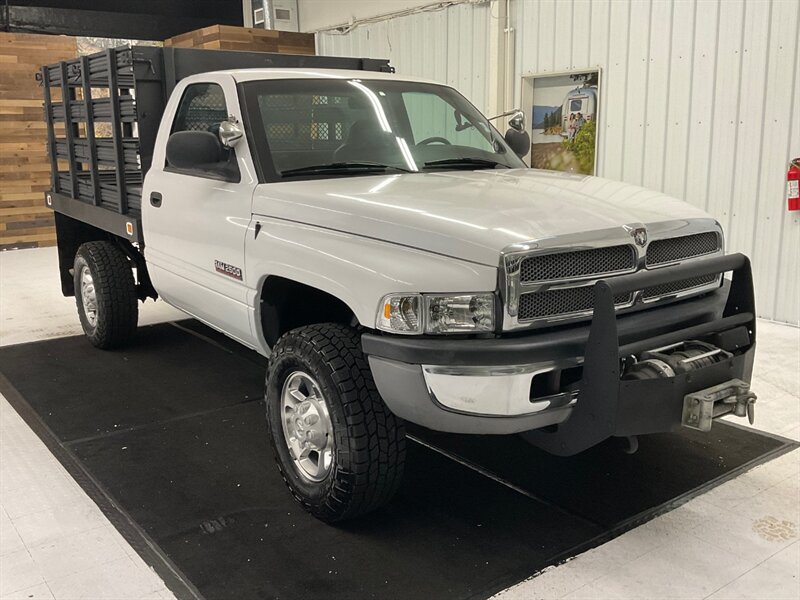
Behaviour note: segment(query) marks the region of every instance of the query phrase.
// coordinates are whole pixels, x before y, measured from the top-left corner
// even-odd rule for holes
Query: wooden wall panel
[[[215,25],[186,33],[164,41],[164,46],[169,47],[216,49],[231,50],[271,52],[275,53],[315,55],[315,34],[300,33],[239,27],[223,25]]]
[[[55,241],[52,211],[44,206],[44,193],[50,186],[50,166],[47,154],[47,134],[42,109],[42,92],[34,77],[41,65],[73,57],[77,52],[75,38],[62,36],[0,33],[0,250],[53,245]]]

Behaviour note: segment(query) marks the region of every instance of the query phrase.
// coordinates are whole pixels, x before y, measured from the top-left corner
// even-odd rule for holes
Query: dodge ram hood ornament
[[[625,225],[624,227],[627,232],[632,236],[636,245],[640,247],[644,247],[647,243],[648,239],[647,228],[642,224],[633,224],[629,225]]]

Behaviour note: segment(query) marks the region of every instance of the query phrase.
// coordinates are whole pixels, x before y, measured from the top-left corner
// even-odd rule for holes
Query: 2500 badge
[[[243,279],[242,274],[241,268],[228,264],[218,260],[214,260],[215,269],[217,272],[228,276],[240,281]]]

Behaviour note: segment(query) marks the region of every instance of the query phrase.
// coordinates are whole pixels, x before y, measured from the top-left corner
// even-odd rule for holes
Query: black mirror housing
[[[509,128],[505,134],[504,138],[506,143],[520,158],[523,157],[529,153],[531,148],[531,141],[530,136],[527,131],[519,131],[513,128]]]
[[[166,158],[169,166],[179,169],[200,169],[207,168],[217,165],[224,160],[222,145],[217,135],[210,132],[200,131],[182,131],[171,134],[168,139],[166,147]]]

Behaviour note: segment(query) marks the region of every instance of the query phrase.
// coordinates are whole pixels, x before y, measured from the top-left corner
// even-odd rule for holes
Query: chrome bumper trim
[[[530,415],[553,409],[571,406],[577,401],[577,391],[563,393],[531,399],[532,380],[536,375],[557,369],[579,365],[583,360],[576,359],[557,364],[552,362],[526,365],[480,366],[456,366],[422,365],[424,380],[431,398],[446,409],[467,414],[486,416],[521,416]]]

